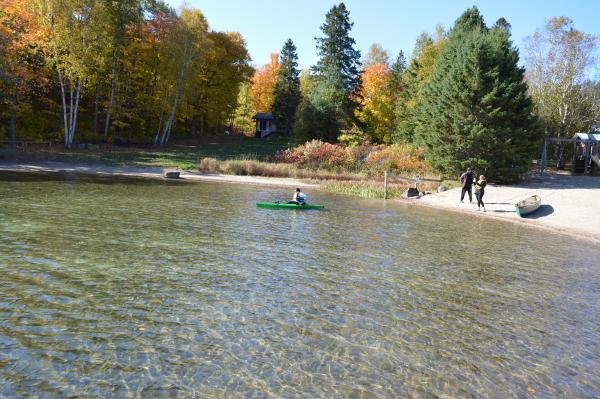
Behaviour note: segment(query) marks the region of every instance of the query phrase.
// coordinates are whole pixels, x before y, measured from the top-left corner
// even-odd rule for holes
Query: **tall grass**
[[[198,165],[199,170],[206,173],[218,173],[249,176],[278,177],[317,180],[357,180],[366,179],[365,175],[354,173],[337,173],[329,170],[317,169],[300,168],[292,164],[280,163],[273,163],[250,160],[231,160],[219,161],[213,158],[203,158]]]

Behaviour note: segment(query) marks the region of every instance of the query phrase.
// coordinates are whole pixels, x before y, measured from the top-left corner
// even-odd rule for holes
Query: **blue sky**
[[[483,15],[487,24],[491,25],[502,15],[511,23],[514,43],[521,48],[524,38],[543,25],[545,19],[555,16],[565,15],[574,20],[576,29],[600,36],[600,0],[498,0],[494,1],[432,0],[345,0],[354,26],[352,33],[362,54],[366,53],[372,43],[379,42],[394,58],[400,49],[408,55],[412,51],[416,37],[423,32],[434,33],[437,23],[448,29],[464,10],[475,4]],[[287,38],[292,38],[298,49],[300,67],[306,68],[314,64],[317,58],[314,37],[321,35],[320,27],[328,10],[339,1],[319,0],[302,0],[298,1],[274,0],[187,0],[186,4],[200,9],[207,18],[212,29],[219,31],[238,31],[245,37],[254,65],[267,64],[271,52],[279,51]],[[176,0],[169,0],[172,6],[177,7],[183,4]]]

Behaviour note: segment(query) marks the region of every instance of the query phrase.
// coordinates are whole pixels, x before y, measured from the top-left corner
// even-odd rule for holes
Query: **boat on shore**
[[[541,204],[541,197],[537,195],[533,195],[515,204],[517,214],[522,217],[529,215],[536,211],[540,208]]]
[[[303,205],[291,203],[269,202],[256,202],[256,206],[260,208],[281,209],[297,209],[301,210],[314,209],[324,209],[324,205],[317,205],[307,204],[307,203]]]

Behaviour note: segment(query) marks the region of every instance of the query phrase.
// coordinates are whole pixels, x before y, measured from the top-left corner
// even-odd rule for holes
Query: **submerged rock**
[[[178,179],[180,176],[180,172],[178,171],[164,171],[163,173],[163,177],[168,178],[174,179]]]

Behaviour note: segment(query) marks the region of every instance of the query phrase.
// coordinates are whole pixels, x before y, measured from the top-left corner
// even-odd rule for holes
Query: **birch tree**
[[[113,37],[112,40],[112,53],[110,78],[110,91],[104,129],[104,139],[108,141],[108,137],[115,94],[115,89],[117,82],[117,63],[126,39],[126,29],[127,25],[141,19],[143,9],[140,0],[127,0],[111,1],[107,1],[108,13],[111,23],[106,25],[111,27]]]
[[[166,72],[170,75],[171,89],[171,103],[168,110],[163,107],[164,113],[168,112],[168,118],[155,138],[155,144],[163,145],[168,143],[179,104],[183,95],[187,80],[189,79],[191,66],[203,56],[209,46],[207,21],[199,10],[183,8],[179,16],[167,37],[163,48],[166,53],[163,59],[167,60]]]
[[[97,23],[103,10],[102,2],[90,0],[36,0],[37,14],[41,22],[48,29],[50,36],[49,40],[52,54],[49,61],[56,70],[61,91],[61,98],[63,114],[64,136],[64,143],[67,148],[71,148],[75,136],[79,105],[82,89],[89,82],[90,72],[89,66],[94,64],[92,60],[98,50],[96,42],[91,39],[95,37],[93,29],[102,29],[102,25]]]
[[[526,54],[525,58],[527,70],[526,75],[529,85],[530,93],[534,102],[535,110],[544,127],[546,135],[564,137],[580,131],[588,131],[600,121],[598,113],[590,112],[590,108],[585,104],[593,104],[593,91],[587,90],[585,83],[590,69],[595,63],[594,53],[596,49],[598,38],[575,29],[572,20],[566,17],[557,17],[547,20],[542,30],[538,29],[534,34],[526,39]]]

